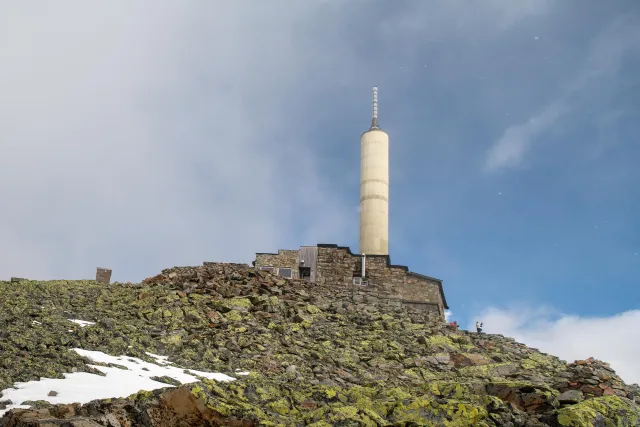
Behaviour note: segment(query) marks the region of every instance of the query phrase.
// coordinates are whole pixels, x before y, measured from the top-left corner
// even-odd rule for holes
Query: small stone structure
[[[96,282],[98,283],[105,284],[109,284],[110,282],[112,271],[111,269],[101,268],[97,268],[96,275]]]
[[[441,280],[409,271],[406,266],[391,265],[389,255],[365,255],[352,253],[349,248],[331,244],[319,244],[315,246],[303,246],[298,250],[280,250],[276,253],[257,253],[253,264],[257,269],[268,270],[285,278],[304,279],[316,284],[336,286],[336,290],[351,290],[355,298],[383,300],[404,306],[437,313],[444,322],[444,311],[449,308],[446,302]]]

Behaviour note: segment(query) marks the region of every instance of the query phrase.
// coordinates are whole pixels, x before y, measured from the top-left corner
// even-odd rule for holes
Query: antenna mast
[[[372,91],[373,93],[373,101],[372,118],[371,129],[378,129],[378,87],[374,86]]]

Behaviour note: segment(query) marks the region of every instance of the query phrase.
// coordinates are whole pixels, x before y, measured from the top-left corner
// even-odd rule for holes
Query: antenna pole
[[[377,129],[378,127],[378,87],[374,86],[372,91],[373,93],[373,104],[372,117],[372,121],[371,128],[373,129]]]

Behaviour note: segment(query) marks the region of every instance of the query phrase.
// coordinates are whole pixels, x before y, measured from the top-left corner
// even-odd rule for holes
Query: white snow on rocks
[[[88,326],[95,325],[95,322],[86,321],[82,320],[74,319],[67,319],[70,321],[74,323],[78,324],[82,327]]]
[[[174,379],[184,384],[198,381],[198,376],[219,381],[232,381],[236,378],[220,373],[212,373],[192,370],[171,366],[172,363],[167,361],[167,357],[148,353],[158,364],[150,363],[130,356],[111,356],[101,352],[76,348],[72,350],[94,362],[111,363],[126,367],[126,369],[88,364],[106,374],[103,376],[82,372],[64,374],[64,379],[41,378],[40,380],[14,384],[14,388],[5,389],[0,392],[0,402],[9,400],[13,402],[4,409],[0,409],[0,418],[7,411],[14,408],[29,408],[21,402],[43,400],[55,404],[86,403],[96,399],[100,399],[126,397],[141,390],[151,390],[174,386],[149,379],[155,376],[166,376]],[[58,392],[56,396],[47,396],[52,391]]]
[[[156,359],[157,362],[162,365],[170,364],[174,363],[168,361],[168,356],[163,356],[154,354],[149,352],[145,352],[147,355],[155,359]]]

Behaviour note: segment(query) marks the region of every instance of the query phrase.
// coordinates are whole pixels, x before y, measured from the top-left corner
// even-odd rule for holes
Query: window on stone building
[[[259,267],[260,271],[261,270],[272,272],[275,272],[275,268],[273,267]]]
[[[299,277],[303,279],[304,280],[310,281],[311,279],[311,271],[310,267],[300,267],[299,270]]]
[[[283,277],[287,278],[291,278],[292,276],[292,269],[290,268],[279,268],[278,270],[278,274]]]

